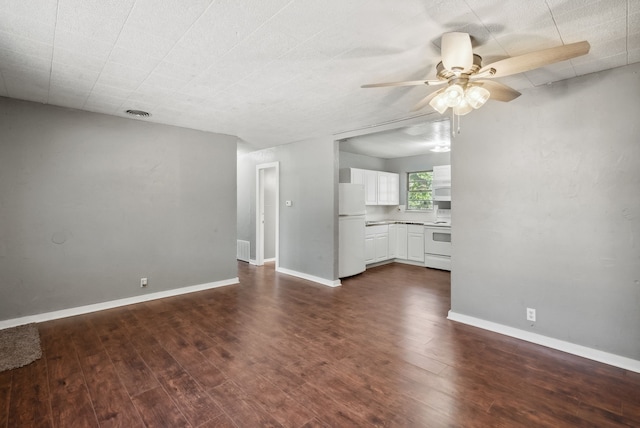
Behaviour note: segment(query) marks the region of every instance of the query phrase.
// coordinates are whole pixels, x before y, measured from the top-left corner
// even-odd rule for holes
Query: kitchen
[[[339,220],[340,238],[339,277],[343,278],[357,274],[368,268],[391,262],[397,262],[451,271],[451,205],[450,124],[448,120],[439,120],[346,139],[340,142],[340,168],[339,177],[340,187]]]

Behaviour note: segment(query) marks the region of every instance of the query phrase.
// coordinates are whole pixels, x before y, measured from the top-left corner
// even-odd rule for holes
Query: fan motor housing
[[[476,54],[473,54],[473,64],[469,70],[465,72],[461,73],[456,73],[448,69],[445,69],[443,63],[439,62],[436,67],[437,75],[438,79],[443,80],[449,80],[452,78],[460,78],[466,75],[468,80],[468,76],[472,75],[476,73],[480,70],[482,61],[482,57]]]

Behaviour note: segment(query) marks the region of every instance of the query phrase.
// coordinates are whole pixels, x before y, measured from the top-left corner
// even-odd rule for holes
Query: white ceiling
[[[150,111],[149,121],[235,135],[257,149],[323,135],[336,134],[413,116],[408,110],[431,90],[427,87],[360,89],[364,83],[434,77],[441,33],[455,30],[471,33],[475,42],[474,52],[483,56],[484,64],[509,56],[587,39],[593,47],[588,55],[523,74],[500,79],[518,90],[640,61],[640,1],[636,0],[179,0],[0,0],[0,96],[27,100],[121,116],[127,108]]]

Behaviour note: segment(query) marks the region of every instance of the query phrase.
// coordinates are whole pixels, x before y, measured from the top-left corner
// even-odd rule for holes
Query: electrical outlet
[[[144,288],[145,287],[148,285],[148,279],[146,278],[141,278],[140,281],[140,287]]]
[[[532,308],[527,308],[526,311],[526,317],[528,321],[536,322],[536,310]]]

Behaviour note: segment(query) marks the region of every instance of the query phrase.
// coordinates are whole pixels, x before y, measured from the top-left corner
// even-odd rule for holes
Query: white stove
[[[446,227],[450,227],[452,225],[451,224],[450,220],[435,220],[437,221],[428,222],[424,222],[424,225],[427,226]]]

